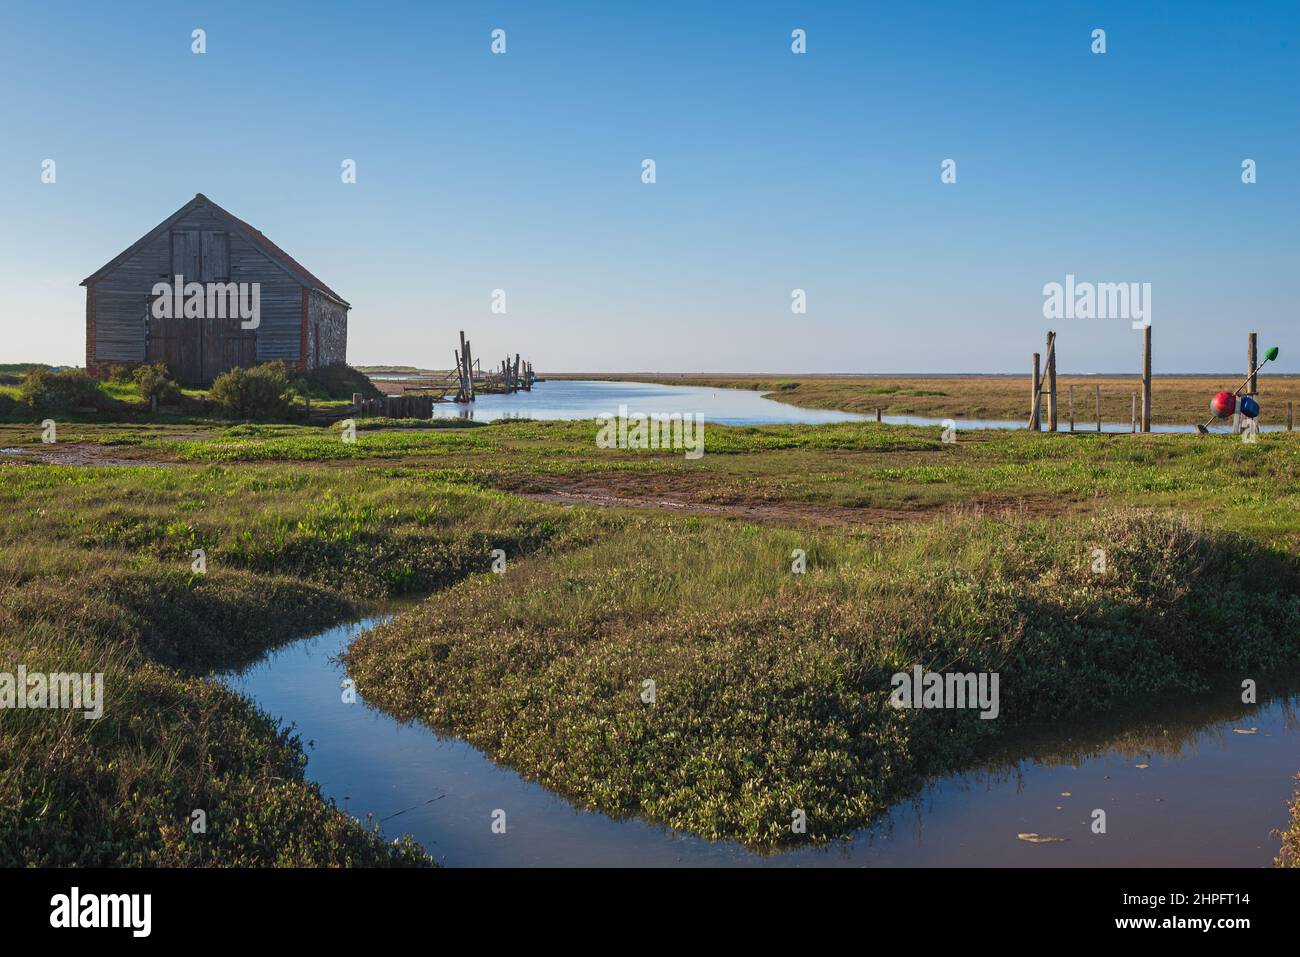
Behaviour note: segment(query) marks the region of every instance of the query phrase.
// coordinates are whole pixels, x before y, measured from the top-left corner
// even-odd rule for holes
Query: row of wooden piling
[[[1070,385],[1067,390],[1068,407],[1068,432],[1076,432],[1076,412],[1074,386]],[[1095,431],[1102,432],[1101,395],[1101,385],[1095,384]],[[1132,392],[1131,432],[1137,433],[1139,428],[1139,392]],[[1286,431],[1294,431],[1294,400],[1287,400]],[[1239,420],[1234,423],[1234,431],[1239,432],[1241,427]]]
[[[1028,428],[1033,431],[1042,431],[1042,399],[1047,398],[1048,431],[1058,432],[1055,332],[1047,331],[1045,348],[1046,362],[1040,372],[1040,353],[1032,353],[1031,402]],[[1139,392],[1132,393],[1132,432],[1152,432],[1152,330],[1149,324],[1143,328],[1143,353]],[[1248,337],[1248,365],[1249,383],[1245,393],[1253,397],[1257,395],[1257,332],[1249,332]],[[1069,432],[1075,432],[1075,410],[1073,385],[1068,389],[1069,409]],[[1096,384],[1096,432],[1102,432],[1101,387]],[[1294,406],[1292,401],[1287,402],[1287,432],[1294,429]],[[1242,429],[1240,413],[1233,417],[1233,432],[1238,434]]]
[[[455,351],[455,376],[457,384],[456,402],[473,402],[478,393],[511,393],[522,390],[529,391],[536,380],[531,362],[522,360],[519,353],[515,353],[513,362],[508,355],[501,361],[500,366],[490,371],[485,371],[473,356],[472,345],[462,330],[459,334],[461,348]]]

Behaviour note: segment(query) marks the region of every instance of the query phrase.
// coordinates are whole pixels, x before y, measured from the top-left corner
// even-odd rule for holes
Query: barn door
[[[248,367],[256,364],[256,332],[251,329],[243,329],[238,315],[228,315],[225,319],[209,316],[202,320],[202,357],[204,380],[208,381],[236,366]],[[200,234],[200,264],[204,283],[230,281],[229,237],[226,232],[204,231]]]
[[[200,339],[195,334],[195,320],[180,318],[158,318],[152,315],[152,297],[146,297],[144,321],[147,329],[146,361],[150,363],[164,362],[181,383],[189,385],[200,384],[203,380],[203,370],[200,355]]]
[[[238,314],[220,318],[207,314],[207,283],[229,283],[231,276],[228,232],[184,229],[171,233],[172,282],[180,274],[186,283],[201,282],[205,289],[205,318],[186,318],[158,319],[148,316],[150,361],[165,361],[184,382],[192,384],[208,384],[218,375],[236,366],[256,365],[256,332],[251,329],[243,329]]]
[[[248,367],[256,364],[256,347],[255,330],[243,329],[238,315],[228,315],[225,319],[210,317],[204,320],[204,335],[203,350],[205,378],[210,379],[237,366]],[[205,282],[230,282],[229,236],[226,232],[206,231],[201,234],[201,266]]]
[[[222,319],[209,317],[198,321],[203,326],[203,368],[205,381],[210,381],[218,375],[236,366],[249,367],[256,364],[256,343],[254,330],[241,329],[241,321],[238,317]]]
[[[146,356],[148,363],[165,362],[181,383],[189,385],[201,384],[205,379],[202,357],[202,338],[196,326],[196,320],[177,315],[170,318],[158,318],[153,315],[151,297],[146,303],[145,322],[148,330]],[[200,232],[190,230],[176,230],[171,235],[171,271],[166,281],[173,284],[177,275],[182,276],[185,283],[199,281],[202,275],[200,262],[201,242]]]

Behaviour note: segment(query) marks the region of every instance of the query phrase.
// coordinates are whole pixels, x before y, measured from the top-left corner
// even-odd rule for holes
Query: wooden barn
[[[209,384],[216,375],[231,368],[278,360],[303,370],[345,362],[349,303],[255,228],[199,194],[80,284],[86,287],[86,367],[90,374],[103,377],[112,366],[165,361],[179,380],[188,384]],[[160,302],[163,283],[173,288],[179,275],[191,296],[175,293],[174,302]],[[255,301],[258,315],[251,319],[235,310],[241,294],[244,307]]]

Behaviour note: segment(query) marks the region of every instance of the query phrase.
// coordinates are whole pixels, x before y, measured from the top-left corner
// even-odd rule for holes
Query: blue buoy
[[[1241,397],[1240,403],[1240,412],[1244,417],[1253,418],[1259,417],[1260,409],[1259,403],[1249,395]]]

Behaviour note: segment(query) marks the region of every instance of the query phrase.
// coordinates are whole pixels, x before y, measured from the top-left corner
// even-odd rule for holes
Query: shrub
[[[217,376],[208,395],[222,417],[233,419],[282,419],[290,417],[292,410],[289,397],[290,383],[285,363],[277,361],[246,369],[237,367]]]
[[[359,393],[364,398],[379,398],[382,394],[366,375],[346,364],[339,363],[301,373],[294,384],[298,394],[316,399],[350,400],[354,393]]]
[[[112,401],[102,390],[98,382],[79,369],[67,369],[55,372],[44,369],[33,369],[24,378],[19,388],[20,401],[37,412],[61,412],[92,411],[104,409],[111,405]]]
[[[170,371],[164,362],[137,366],[131,374],[140,396],[146,402],[156,398],[159,404],[163,404],[176,401],[181,395],[180,387],[172,377]]]
[[[0,376],[11,376],[15,377],[15,381],[30,372],[36,369],[44,369],[48,370],[53,367],[43,363],[0,363]]]

